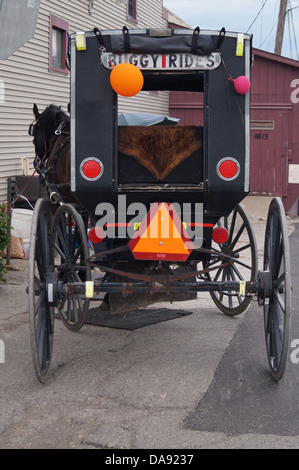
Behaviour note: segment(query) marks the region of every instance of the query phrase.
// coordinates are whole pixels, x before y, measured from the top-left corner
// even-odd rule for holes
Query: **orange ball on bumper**
[[[110,76],[110,82],[112,87],[117,94],[127,97],[134,96],[140,92],[142,88],[144,83],[144,79],[142,73],[135,65],[127,63],[119,64],[112,69]]]

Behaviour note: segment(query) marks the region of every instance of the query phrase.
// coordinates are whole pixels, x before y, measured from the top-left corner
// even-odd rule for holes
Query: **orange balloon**
[[[140,92],[143,86],[144,82],[143,74],[135,65],[127,63],[123,63],[115,66],[112,70],[110,76],[110,81],[111,85],[115,92],[122,96],[130,97],[135,95]]]

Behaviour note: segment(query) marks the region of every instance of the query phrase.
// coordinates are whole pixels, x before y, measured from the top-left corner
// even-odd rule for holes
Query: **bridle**
[[[36,130],[37,124],[37,120],[35,119],[29,126],[28,131],[28,135],[33,136],[31,137],[35,137]]]
[[[36,145],[36,138],[38,126],[38,119],[35,119],[29,126],[28,130],[28,134],[33,137],[33,144],[35,148],[35,153],[34,166],[37,171],[38,171],[45,162],[47,156],[49,156],[47,148],[47,143],[44,130],[42,132],[44,143],[44,150],[45,148],[44,154],[42,158],[37,154]]]
[[[62,131],[68,123],[67,121],[62,121],[57,128],[54,133],[55,137],[49,149],[47,143],[46,135],[44,130],[42,130],[43,139],[44,143],[44,155],[41,157],[37,154],[36,149],[36,139],[37,131],[39,123],[38,122],[38,118],[36,118],[29,126],[28,130],[28,134],[33,137],[33,143],[35,147],[35,152],[36,154],[34,162],[34,167],[37,169],[41,169],[42,165],[44,167],[48,159],[51,154],[56,142],[58,137],[62,134],[66,134],[68,136],[61,146],[62,147],[58,150],[59,154],[63,147],[69,143],[69,132]],[[58,156],[58,153],[56,153],[54,158],[55,164]]]
[[[49,149],[48,147],[46,135],[44,129],[41,128],[44,145],[44,153],[42,157],[37,154],[36,143],[37,130],[39,125],[38,118],[37,118],[29,125],[28,134],[33,137],[33,143],[35,147],[35,153],[34,166],[35,170],[40,176],[40,182],[42,185],[46,184],[49,194],[50,201],[55,203],[62,199],[59,193],[59,189],[69,186],[69,183],[54,183],[54,178],[56,163],[59,156],[62,151],[70,142],[70,133],[63,130],[70,123],[67,121],[62,121],[54,132],[54,138]],[[66,139],[62,142],[56,151],[52,160],[50,168],[47,168],[47,164],[58,138],[63,134],[67,135]],[[52,173],[50,177],[49,171]]]

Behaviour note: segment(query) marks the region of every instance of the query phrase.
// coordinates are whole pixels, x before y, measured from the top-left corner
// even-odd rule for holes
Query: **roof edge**
[[[283,64],[292,66],[293,67],[299,68],[299,61],[282,56],[266,51],[261,50],[259,49],[253,48],[252,51],[254,55],[267,59],[276,61]]]
[[[178,16],[170,10],[164,6],[163,7],[163,18],[167,20],[169,22],[168,23],[183,27],[183,28],[192,29],[192,27]]]

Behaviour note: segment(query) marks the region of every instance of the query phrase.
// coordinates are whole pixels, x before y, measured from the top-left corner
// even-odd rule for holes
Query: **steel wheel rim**
[[[289,339],[289,324],[291,284],[290,273],[289,243],[288,234],[283,205],[279,199],[276,198],[272,200],[269,210],[265,236],[264,259],[264,271],[270,271],[272,279],[272,290],[270,298],[265,299],[264,310],[264,324],[266,344],[270,373],[275,380],[280,380],[283,376],[286,364]]]
[[[48,374],[51,361],[53,346],[54,322],[54,315],[53,308],[47,303],[46,286],[46,282],[49,271],[51,271],[53,263],[51,250],[50,217],[48,208],[44,200],[39,199],[36,204],[32,221],[31,236],[29,258],[29,280],[28,284],[29,304],[30,328],[30,336],[33,362],[36,374],[41,383],[45,382]]]

